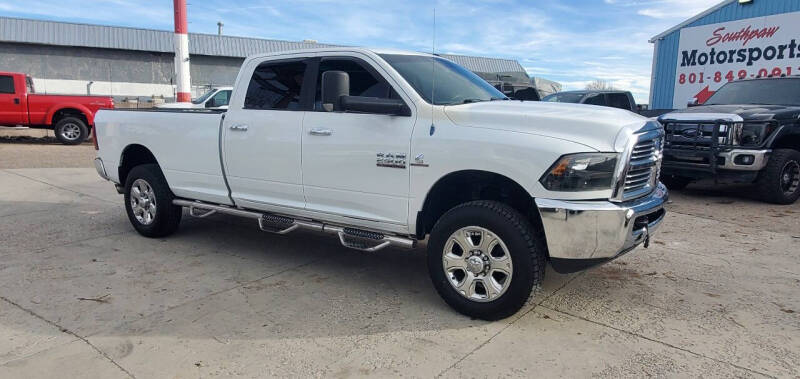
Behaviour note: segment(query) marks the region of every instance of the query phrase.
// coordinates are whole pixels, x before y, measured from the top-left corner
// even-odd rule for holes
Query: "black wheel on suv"
[[[465,315],[486,320],[498,320],[516,313],[532,295],[534,287],[543,280],[545,265],[545,252],[531,223],[516,210],[502,203],[493,201],[473,201],[453,208],[441,217],[432,230],[428,247],[428,266],[431,279],[437,291],[450,306]]]
[[[55,124],[54,133],[59,142],[68,145],[74,145],[82,143],[89,136],[89,130],[87,125],[82,119],[75,117],[64,117]]]
[[[673,190],[681,190],[687,187],[693,180],[690,178],[679,176],[669,175],[661,176],[660,180],[668,189]]]
[[[756,182],[758,191],[763,197],[765,201],[777,204],[793,204],[800,196],[800,152],[792,149],[775,149],[769,159],[766,168],[760,172]]]
[[[141,235],[154,238],[167,236],[175,232],[180,222],[182,214],[182,207],[171,204],[174,198],[158,165],[154,164],[145,164],[133,168],[127,176],[124,195],[127,214],[132,225]]]

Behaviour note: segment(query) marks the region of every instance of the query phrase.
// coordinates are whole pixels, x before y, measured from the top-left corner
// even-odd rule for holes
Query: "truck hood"
[[[614,108],[580,104],[575,104],[548,102],[527,102],[508,100],[500,101],[482,102],[445,107],[445,113],[451,121],[460,126],[475,127],[505,130],[516,132],[541,135],[570,141],[585,145],[598,151],[619,151],[615,142],[622,131],[627,129],[631,132],[640,129],[647,123],[648,119],[629,111]]]
[[[800,107],[796,106],[774,105],[754,105],[706,105],[677,110],[661,116],[660,118],[669,119],[670,115],[705,114],[734,114],[739,116],[746,121],[759,121],[778,120],[797,119],[800,115]]]

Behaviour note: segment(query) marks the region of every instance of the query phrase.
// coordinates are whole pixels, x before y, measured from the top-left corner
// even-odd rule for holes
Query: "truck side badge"
[[[411,163],[410,166],[425,167],[429,167],[429,165],[424,162],[424,155],[425,154],[421,153],[416,155],[414,159],[414,163]]]

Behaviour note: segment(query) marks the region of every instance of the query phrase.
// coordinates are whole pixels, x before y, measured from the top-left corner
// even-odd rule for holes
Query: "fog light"
[[[755,160],[755,155],[746,154],[744,155],[737,155],[734,159],[734,163],[737,165],[751,165],[753,164]]]

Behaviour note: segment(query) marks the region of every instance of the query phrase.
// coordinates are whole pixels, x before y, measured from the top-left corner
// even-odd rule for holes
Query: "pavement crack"
[[[750,373],[772,378],[776,378],[776,376],[730,362],[709,356],[675,345],[662,341],[634,332],[623,329],[597,321],[586,318],[585,317],[544,305],[540,304],[542,308],[546,309],[572,317],[600,326],[652,342],[699,357],[737,368]]]
[[[515,323],[533,311],[534,309],[553,296],[568,285],[573,281],[584,274],[584,271],[575,275],[555,290],[549,295],[545,297],[540,301],[536,303],[529,309],[520,314],[517,315],[503,327],[483,342],[479,344],[449,366],[437,374],[435,377],[440,378],[450,370],[456,367],[460,363],[480,349],[485,346],[495,338]]]
[[[43,184],[66,191],[74,193],[79,195],[84,196],[107,203],[112,204],[118,204],[118,202],[104,199],[97,197],[93,195],[77,191],[64,187],[63,187],[34,178],[9,170],[4,170],[4,172],[15,175]]]
[[[80,340],[86,344],[96,352],[106,359],[131,378],[136,378],[133,374],[124,368],[105,352],[90,342],[87,338],[76,333],[38,314],[32,310],[22,306],[15,302],[1,295],[0,299],[13,306],[46,323],[56,328],[61,332],[72,336]]]

